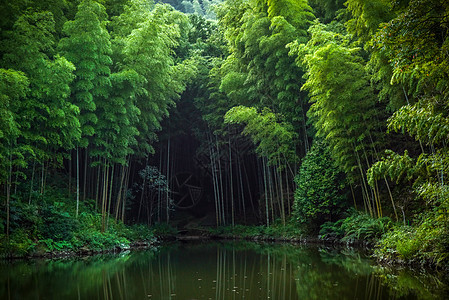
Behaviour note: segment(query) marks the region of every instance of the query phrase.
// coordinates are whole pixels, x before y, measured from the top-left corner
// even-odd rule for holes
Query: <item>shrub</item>
[[[353,211],[350,216],[333,223],[331,222],[324,223],[321,227],[320,234],[320,239],[328,239],[335,238],[340,239],[344,242],[351,243],[358,242],[373,243],[376,241],[391,228],[393,223],[389,217],[373,218],[364,212]]]
[[[21,257],[26,255],[33,250],[36,245],[29,237],[27,232],[23,229],[20,228],[13,231],[8,241],[5,235],[1,237],[1,246],[0,251],[2,255],[9,256],[16,256]]]
[[[449,258],[449,232],[444,215],[433,215],[436,213],[427,213],[417,220],[417,226],[407,226],[397,225],[392,230],[385,234],[378,244],[375,254],[378,258],[397,259],[402,259],[422,263],[442,264],[447,262]]]
[[[44,203],[41,210],[41,214],[43,221],[43,225],[41,231],[43,237],[52,239],[56,241],[70,240],[73,236],[73,232],[77,229],[78,225],[78,221],[74,217],[70,215],[66,208],[64,203],[56,201],[50,204]]]

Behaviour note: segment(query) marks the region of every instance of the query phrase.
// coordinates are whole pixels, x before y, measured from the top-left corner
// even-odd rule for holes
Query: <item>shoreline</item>
[[[374,254],[375,243],[359,242],[343,242],[337,239],[322,240],[318,238],[306,237],[295,237],[291,238],[287,237],[256,236],[221,235],[204,232],[201,234],[184,234],[161,236],[152,241],[137,241],[125,247],[116,247],[109,249],[96,250],[83,247],[75,250],[40,252],[36,252],[29,255],[21,256],[4,256],[0,258],[5,261],[11,260],[48,259],[80,258],[104,254],[117,254],[131,251],[146,250],[157,247],[169,242],[179,242],[183,243],[194,242],[217,241],[244,241],[258,243],[268,242],[275,243],[285,243],[306,246],[308,245],[323,246],[338,248],[354,248],[363,251],[367,251],[369,256],[378,264],[387,267],[406,267],[414,269],[423,269],[429,271],[442,271],[449,272],[449,265],[443,266],[429,260],[424,262],[410,261],[398,258],[377,257]]]
[[[209,240],[228,240],[230,241],[235,240],[237,241],[260,242],[286,243],[298,245],[318,245],[331,247],[350,248],[354,248],[363,251],[368,251],[369,255],[377,264],[388,267],[406,267],[414,269],[422,269],[436,271],[442,271],[449,272],[449,265],[438,265],[436,262],[429,260],[422,262],[411,260],[406,260],[399,258],[376,257],[374,254],[375,243],[359,241],[349,242],[343,242],[337,239],[322,240],[318,238],[306,237],[294,237],[296,238],[280,237],[254,236],[255,237],[232,235],[223,235],[211,234],[209,235],[179,235],[175,237],[177,241],[183,242]]]
[[[74,250],[68,250],[41,252],[36,252],[28,255],[22,256],[13,255],[5,256],[1,257],[2,260],[15,260],[42,259],[60,259],[65,258],[86,257],[103,254],[116,254],[123,253],[128,251],[141,250],[156,248],[161,242],[159,239],[154,241],[139,241],[132,243],[128,246],[124,247],[119,247],[119,246],[109,249],[104,249],[98,250],[90,249],[86,247],[82,247],[78,249]]]

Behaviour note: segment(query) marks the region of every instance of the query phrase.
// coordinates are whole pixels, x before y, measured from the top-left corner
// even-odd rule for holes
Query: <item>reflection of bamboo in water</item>
[[[220,253],[220,248],[217,247],[217,253],[216,272],[215,288],[215,292],[216,294],[215,299],[220,299],[218,294],[219,292],[219,287],[218,289],[219,281],[219,271]]]
[[[267,263],[266,286],[267,284],[266,296],[272,299],[291,299],[295,298],[296,294],[292,294],[295,290],[295,283],[290,280],[294,277],[294,270],[290,266],[288,262],[287,254],[284,254],[280,257],[274,255],[268,254],[266,258],[267,259]]]
[[[159,255],[158,262],[158,266],[159,276],[156,277],[159,278],[160,295],[162,296],[164,294],[163,292],[162,271],[161,258]]]
[[[112,277],[108,276],[107,281],[108,290],[110,295],[110,299],[113,299],[113,294],[112,289],[111,278]]]
[[[217,277],[216,282],[217,280],[217,286],[216,288],[218,293],[216,299],[225,299],[226,285],[225,274],[226,276],[226,250],[218,249],[218,254],[217,261],[218,259],[217,270]]]
[[[375,278],[378,280],[376,280],[378,287],[377,295],[377,299],[381,299],[383,297],[381,297],[382,295],[382,291],[380,281],[377,279],[379,278]],[[373,277],[375,276],[373,275],[372,275]]]
[[[235,249],[233,246],[232,253],[232,263],[233,269],[232,273],[233,283],[232,289],[235,289],[236,285],[236,272],[235,255]],[[233,299],[235,299],[236,293],[237,292],[233,292]]]
[[[11,300],[11,291],[10,284],[11,286],[10,280],[10,276],[8,273],[7,282],[7,286],[8,296],[8,300]]]
[[[284,254],[282,260],[281,272],[282,276],[282,282],[283,282],[281,295],[281,299],[287,299],[286,296],[286,286],[287,280],[286,275],[287,261],[286,254]]]
[[[106,295],[102,298],[98,298],[101,299],[114,299],[113,295],[118,295],[121,300],[126,299],[127,292],[126,277],[125,269],[121,269],[123,270],[120,272],[116,272],[114,275],[116,276],[109,276],[108,277],[106,273],[103,274],[103,290],[105,294]],[[80,300],[80,295],[78,296]],[[79,285],[78,288],[79,290]],[[114,286],[114,291],[113,289]]]
[[[369,298],[372,299],[374,292],[373,294],[374,289],[374,285],[373,278],[372,276],[368,276],[367,279],[367,286]]]
[[[222,275],[221,279],[222,285],[221,283],[223,299],[225,299],[226,287],[226,269],[227,251],[225,250],[222,251],[223,255],[222,264],[221,264],[223,269],[221,273]]]
[[[374,274],[370,274],[367,278],[366,289],[366,296],[367,294],[369,299],[382,299],[382,286],[380,281],[378,277]]]
[[[168,291],[169,299],[172,299],[172,295],[174,290],[172,287],[171,272],[171,263],[170,265],[171,258],[170,253],[169,251],[167,258],[167,273]]]
[[[221,248],[216,248],[216,257],[215,299],[219,300],[238,299],[254,299],[258,298],[271,299],[296,299],[296,283],[291,280],[294,276],[295,271],[291,266],[287,254],[279,255],[271,253],[264,255],[248,256],[248,252],[240,253],[234,248],[225,250]]]
[[[125,269],[123,269],[122,274],[123,282],[123,286],[124,294],[127,295],[127,287],[128,287],[126,278],[128,278],[125,275]]]
[[[176,279],[174,275],[174,267],[173,269],[170,257],[171,258],[170,254],[169,253],[168,268],[168,275],[170,290],[170,300],[173,294],[175,294],[176,290]]]
[[[115,275],[116,281],[117,283],[116,284],[118,291],[118,292],[120,299],[124,299],[123,294],[121,286],[121,281],[120,274],[122,274],[121,272],[119,275],[118,271]]]
[[[102,272],[103,286],[102,284],[103,288],[103,294],[104,298],[102,298],[107,300],[108,298],[107,282],[106,277],[106,275],[104,269]]]
[[[170,251],[167,255],[166,269],[161,266],[164,265],[163,258],[161,255],[158,260],[159,268],[159,275],[161,292],[161,296],[165,295],[164,294],[164,291],[168,292],[168,298],[171,300],[175,293],[175,282],[176,281],[172,280],[173,274],[171,263],[171,258]],[[163,279],[166,278],[166,280]]]
[[[267,298],[271,298],[270,283],[270,266],[271,258],[270,253],[268,253],[267,264]]]
[[[243,299],[245,297],[244,294],[245,296],[246,290],[246,281],[247,275],[246,277],[247,263],[247,254],[245,251],[244,260],[244,268],[243,275],[241,277],[243,289],[242,291],[243,295]]]

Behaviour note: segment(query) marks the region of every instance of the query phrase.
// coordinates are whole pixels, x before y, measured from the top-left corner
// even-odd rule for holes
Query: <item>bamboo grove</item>
[[[103,229],[108,228],[108,214],[123,221],[132,204],[137,211],[136,222],[169,222],[174,203],[172,191],[181,184],[172,180],[182,164],[194,159],[207,177],[216,225],[295,223],[320,225],[344,217],[351,206],[375,218],[390,217],[396,222],[441,228],[436,234],[446,234],[448,211],[448,105],[448,2],[441,0],[346,0],[235,0],[217,1],[87,0],[21,0],[2,4],[0,56],[0,171],[5,211],[5,233],[10,234],[10,201],[32,202],[47,189],[47,177],[58,171],[68,175],[68,197],[75,195],[77,218],[79,203],[92,199],[103,216]],[[197,143],[187,158],[179,150],[189,148],[179,137],[189,131]]]

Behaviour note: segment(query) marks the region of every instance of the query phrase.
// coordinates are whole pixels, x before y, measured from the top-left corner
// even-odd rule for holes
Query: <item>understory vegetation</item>
[[[107,221],[109,225],[107,230],[102,231],[102,215],[95,210],[95,200],[86,200],[80,205],[78,218],[75,217],[76,209],[76,203],[73,198],[61,193],[64,189],[57,185],[50,185],[44,196],[37,193],[30,197],[30,202],[14,201],[10,209],[13,216],[10,225],[11,234],[8,238],[5,234],[0,234],[0,257],[7,257],[38,256],[57,254],[68,254],[80,252],[84,254],[97,252],[129,249],[132,244],[138,242],[150,245],[155,242],[156,232],[143,225],[137,225],[127,226],[111,217]],[[14,196],[19,199],[25,195],[17,194]],[[57,179],[53,179],[57,182],[62,183]]]
[[[101,250],[128,246],[136,240],[153,240],[155,226],[160,234],[174,235],[179,228],[170,228],[180,210],[208,220],[217,234],[295,238],[302,236],[374,245],[379,259],[443,265],[449,264],[449,144],[449,2],[444,0],[166,0],[19,0],[0,3],[0,247],[3,256],[84,249]]]

